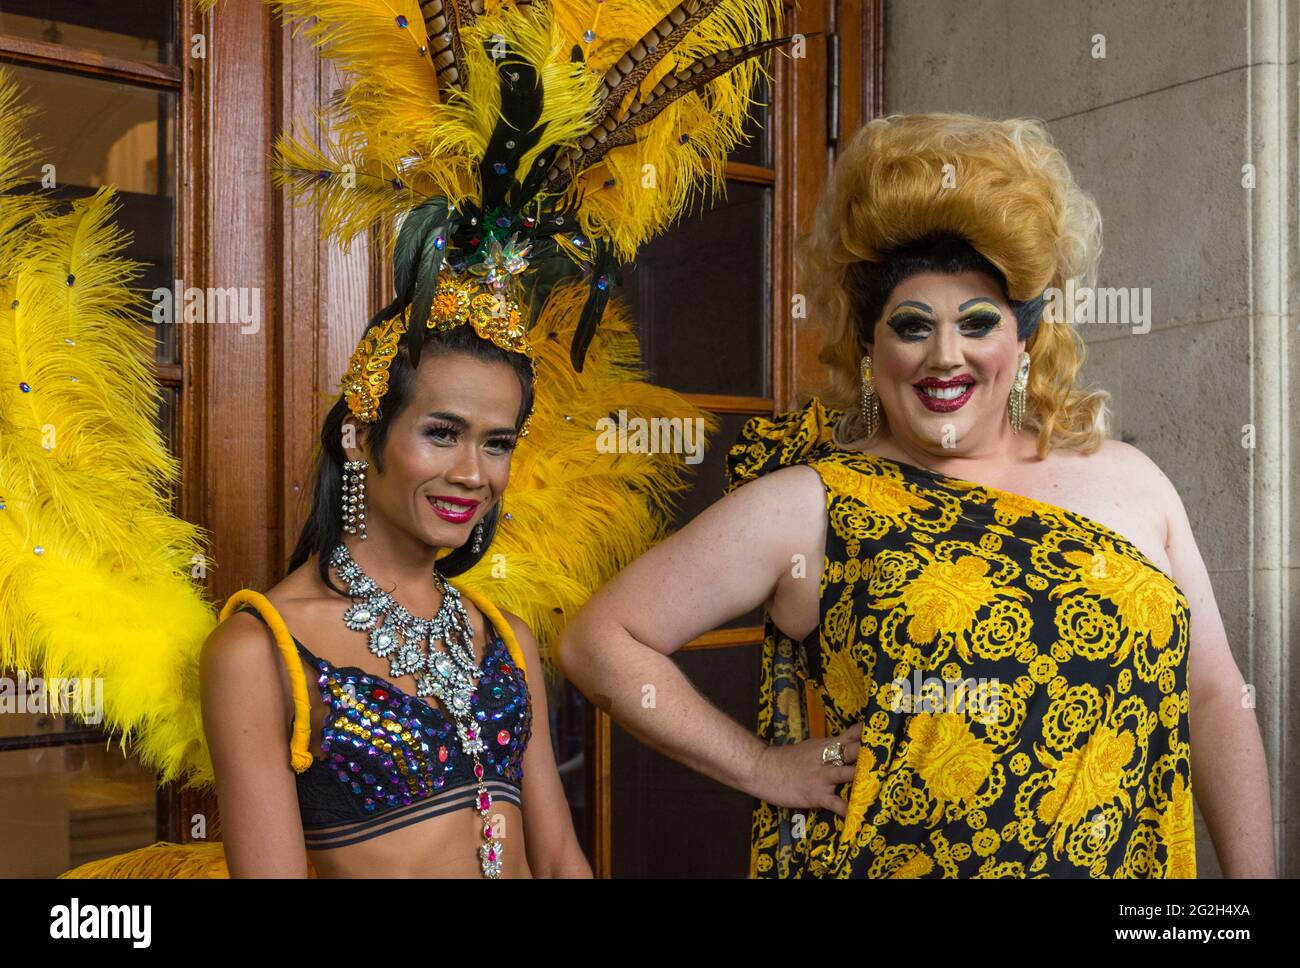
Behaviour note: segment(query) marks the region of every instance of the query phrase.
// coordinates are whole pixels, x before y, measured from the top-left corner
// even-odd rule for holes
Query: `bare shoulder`
[[[254,616],[244,611],[236,611],[219,623],[208,636],[201,651],[201,664],[204,671],[219,675],[234,675],[264,671],[276,660],[270,633],[266,626]]]
[[[1104,477],[1104,483],[1114,487],[1121,487],[1140,500],[1147,502],[1150,509],[1160,514],[1166,522],[1166,543],[1170,532],[1185,515],[1181,500],[1173,483],[1153,459],[1137,447],[1119,440],[1107,439],[1092,456]]]
[[[1135,480],[1148,487],[1160,497],[1164,498],[1177,497],[1176,491],[1172,483],[1155,461],[1139,448],[1122,441],[1109,439],[1104,441],[1097,455],[1103,458],[1116,474]]]
[[[202,648],[200,656],[200,680],[203,693],[209,703],[227,700],[240,702],[269,703],[287,709],[287,677],[274,640],[266,626],[253,615],[243,612],[235,612],[222,621],[209,635]]]
[[[498,609],[501,615],[510,627],[521,647],[527,652],[530,648],[535,652],[537,648],[535,637],[526,622],[518,616],[504,609]]]
[[[528,628],[528,623],[514,613],[503,608],[498,610],[515,635],[515,638],[519,639],[520,644],[524,644],[524,639],[533,639],[533,630]]]
[[[826,525],[827,492],[820,473],[810,465],[798,464],[773,471],[745,484],[725,497],[697,520],[714,511],[726,511],[720,523],[726,531],[748,545],[756,555],[764,548],[771,553],[781,573],[787,571],[787,563],[792,552],[821,557]]]
[[[522,652],[525,662],[526,674],[530,676],[541,667],[540,653],[536,639],[530,628],[522,618],[501,608],[500,613],[512,630]]]
[[[773,471],[743,485],[727,497],[748,503],[765,504],[777,503],[793,511],[810,511],[821,514],[825,507],[825,489],[820,475],[811,465],[799,464]]]

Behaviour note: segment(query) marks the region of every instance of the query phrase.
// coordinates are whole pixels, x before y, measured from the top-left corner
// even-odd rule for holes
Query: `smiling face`
[[[426,352],[414,374],[408,406],[393,419],[383,451],[384,471],[380,473],[371,453],[346,447],[348,458],[365,457],[371,465],[366,474],[366,525],[372,539],[384,532],[409,535],[432,547],[459,547],[470,539],[471,531],[490,511],[507,487],[512,454],[517,438],[515,427],[523,392],[514,370],[504,362],[487,362],[465,353],[449,352],[434,355]]]
[[[875,388],[888,419],[890,434],[904,446],[935,454],[969,452],[992,444],[1002,432],[1011,430],[1007,420],[1008,400],[1023,342],[1017,339],[1016,318],[996,282],[983,273],[967,271],[956,275],[926,272],[910,276],[898,284],[888,298],[868,349],[872,359]]]

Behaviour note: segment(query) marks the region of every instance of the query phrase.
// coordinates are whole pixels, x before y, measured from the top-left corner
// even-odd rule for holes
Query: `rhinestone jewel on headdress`
[[[500,274],[523,257],[512,241],[505,247],[496,247],[499,260],[476,263],[470,270],[492,281],[486,283],[474,274],[462,274],[446,268],[441,272],[426,327],[438,331],[446,331],[467,323],[483,338],[506,351],[523,354],[532,362],[535,353],[528,338],[525,314],[517,300],[507,295],[507,288]],[[340,385],[351,412],[361,422],[372,423],[378,419],[380,405],[389,388],[389,369],[408,327],[407,314],[403,313],[368,329],[353,354]],[[519,434],[527,436],[527,418]]]
[[[475,804],[483,822],[483,836],[487,842],[478,848],[483,876],[496,879],[501,873],[502,842],[495,837],[489,817],[493,801],[484,781],[485,772],[480,757],[488,749],[473,713],[474,692],[481,674],[472,649],[473,632],[458,589],[434,572],[434,578],[444,597],[437,613],[431,620],[412,615],[388,593],[381,590],[356,564],[345,545],[338,545],[329,559],[354,601],[344,612],[344,623],[350,630],[368,633],[369,648],[377,657],[389,660],[392,678],[413,674],[417,680],[417,697],[434,696],[441,701],[454,721],[462,750],[473,759],[477,791]],[[442,643],[443,649],[435,648],[435,641]]]

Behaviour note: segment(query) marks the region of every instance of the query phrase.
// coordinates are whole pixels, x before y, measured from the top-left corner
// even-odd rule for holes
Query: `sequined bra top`
[[[322,731],[321,750],[325,757],[295,776],[306,847],[311,850],[331,849],[358,843],[419,822],[475,804],[478,796],[473,759],[461,751],[454,720],[442,710],[354,666],[337,667],[316,656],[294,637],[294,644],[314,669],[321,698],[329,708]],[[487,622],[490,634],[481,668],[482,674],[470,705],[488,747],[481,756],[485,783],[493,801],[521,805],[522,760],[531,732],[531,704],[523,673],[514,665],[505,642]],[[255,608],[245,609],[267,624]]]

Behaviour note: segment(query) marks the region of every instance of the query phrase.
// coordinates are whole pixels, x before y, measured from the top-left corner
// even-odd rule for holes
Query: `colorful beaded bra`
[[[531,703],[523,672],[513,664],[504,640],[494,632],[489,637],[471,713],[486,744],[479,766],[461,750],[455,721],[446,712],[355,666],[337,666],[317,656],[294,637],[298,650],[317,671],[316,684],[328,709],[320,745],[324,759],[313,759],[311,766],[295,776],[307,849],[323,850],[349,846],[455,810],[481,807],[480,785],[488,789],[491,802],[508,802],[521,807],[522,761],[531,733]],[[266,622],[254,608],[245,607],[251,613]],[[484,836],[492,836],[489,819]]]

